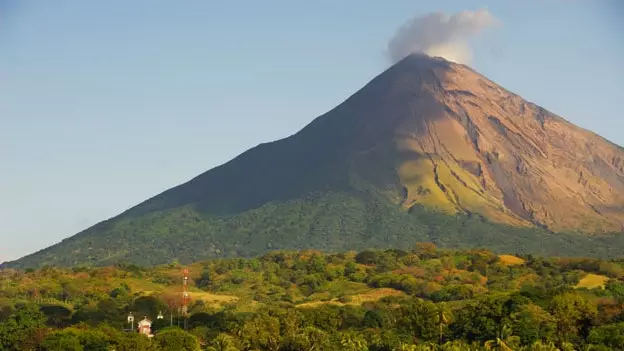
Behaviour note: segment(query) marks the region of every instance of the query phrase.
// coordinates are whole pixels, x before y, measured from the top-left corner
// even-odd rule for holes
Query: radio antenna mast
[[[187,267],[183,271],[182,295],[182,313],[184,320],[184,329],[187,330],[188,305],[189,298],[188,287],[188,275],[189,271]]]

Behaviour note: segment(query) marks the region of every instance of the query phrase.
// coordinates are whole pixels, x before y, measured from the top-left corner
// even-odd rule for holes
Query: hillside
[[[607,234],[621,232],[624,221],[624,149],[570,123],[508,91],[464,65],[413,54],[383,72],[355,94],[290,137],[257,146],[234,159],[53,246],[7,265],[14,266],[105,264],[122,261],[156,264],[176,259],[187,262],[201,258],[240,255],[254,255],[270,249],[316,248],[330,250],[370,247],[403,247],[417,241],[433,241],[442,246],[481,246],[497,249],[546,254],[610,255],[624,253],[621,237]]]
[[[622,319],[624,315],[624,261],[581,258],[547,258],[532,256],[497,255],[485,250],[442,250],[429,243],[418,243],[408,250],[368,250],[330,254],[316,251],[275,251],[253,258],[208,260],[185,265],[171,264],[147,268],[129,265],[64,269],[48,267],[37,270],[0,270],[0,347],[9,350],[137,350],[355,350],[492,350],[492,342],[498,342],[498,349],[530,350],[621,350],[624,346]],[[137,333],[124,332],[130,312],[139,319],[146,317],[152,320],[153,341]],[[177,312],[181,302],[181,277],[186,268],[189,272],[189,301],[187,319]],[[164,319],[155,319],[161,312]]]

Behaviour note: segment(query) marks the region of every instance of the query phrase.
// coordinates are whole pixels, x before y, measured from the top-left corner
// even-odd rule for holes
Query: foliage
[[[48,267],[25,271],[9,269],[0,271],[6,289],[0,290],[0,349],[15,350],[204,350],[218,351],[257,350],[288,351],[311,350],[582,350],[624,349],[624,285],[621,260],[546,258],[529,255],[501,257],[487,250],[450,250],[423,242],[406,251],[391,249],[369,249],[359,252],[273,251],[254,258],[213,259],[184,266],[178,263],[146,268],[130,265],[73,269]],[[190,269],[188,320],[179,315],[181,274],[184,268]],[[130,312],[139,320],[144,316],[152,319],[153,339],[140,334],[125,320]],[[578,281],[589,274],[610,276],[602,288],[578,287]],[[155,319],[161,312],[164,319]]]
[[[14,312],[4,321],[0,325],[0,345],[2,349],[13,350],[35,350],[37,345],[41,341],[45,318],[43,314],[36,305],[30,304],[18,304]]]
[[[410,248],[415,241],[434,242],[439,248],[488,248],[497,252],[557,256],[581,255],[599,257],[612,257],[624,254],[624,235],[590,236],[572,233],[550,233],[541,229],[517,227],[493,223],[478,216],[451,216],[415,206],[408,211],[401,210],[394,204],[368,191],[333,191],[270,202],[241,212],[218,216],[207,213],[200,205],[169,208],[154,212],[144,213],[136,209],[111,220],[99,224],[67,240],[16,261],[4,263],[4,267],[23,268],[49,266],[103,266],[117,264],[159,265],[177,261],[186,264],[206,258],[252,257],[274,250],[316,249],[326,251],[361,250],[369,248]],[[69,282],[66,291],[69,299],[76,291]],[[201,278],[204,285],[210,283],[210,272]],[[425,258],[432,254],[426,246],[421,250]],[[368,261],[376,258],[363,256]]]
[[[157,345],[157,350],[168,351],[193,351],[200,350],[200,344],[196,337],[182,330],[175,328],[166,328],[156,335],[153,342]]]

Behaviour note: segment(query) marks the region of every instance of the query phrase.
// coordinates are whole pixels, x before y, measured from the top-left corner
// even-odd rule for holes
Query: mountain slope
[[[386,189],[390,199],[407,207],[420,203],[451,213],[477,213],[497,222],[515,225],[536,225],[558,230],[580,230],[591,233],[621,230],[624,222],[624,150],[505,90],[465,66],[420,56],[410,56],[374,80],[352,97],[293,136],[252,149],[231,162],[204,174],[137,207],[133,214],[194,204],[211,213],[236,214],[274,200],[294,199],[313,191],[352,188],[354,176],[377,189]]]
[[[586,131],[498,86],[467,67],[436,58],[412,54],[384,72],[351,97],[292,136],[255,147],[228,162],[140,204],[117,217],[97,225],[58,244],[16,262],[11,265],[70,264],[101,264],[123,260],[156,264],[174,258],[187,261],[211,256],[256,254],[268,249],[313,247],[334,250],[363,247],[407,245],[416,241],[433,240],[442,245],[476,245],[549,254],[579,252],[591,244],[597,254],[618,253],[618,249],[604,244],[620,237],[588,237],[576,234],[550,234],[554,232],[581,232],[590,236],[622,231],[624,220],[624,150],[590,132]]]

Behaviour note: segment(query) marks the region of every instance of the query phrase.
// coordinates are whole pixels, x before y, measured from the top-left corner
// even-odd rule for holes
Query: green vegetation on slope
[[[46,268],[23,271],[8,269],[0,271],[0,349],[57,351],[78,350],[274,350],[365,350],[374,351],[397,350],[601,350],[624,349],[624,261],[576,258],[541,258],[530,255],[497,255],[485,250],[442,250],[429,243],[421,243],[406,251],[392,249],[326,254],[316,251],[276,251],[254,258],[217,259],[185,265],[172,264],[149,268],[127,265],[93,268]],[[139,319],[152,318],[155,335],[151,340],[137,333],[121,331],[129,328],[126,318],[130,312]],[[189,315],[186,321],[177,312],[180,305],[181,271],[186,268],[190,270],[190,292]],[[594,289],[578,287],[586,276],[604,276],[603,287]],[[160,311],[166,318],[155,319]]]
[[[152,213],[137,217],[127,216],[115,221],[104,222],[56,245],[6,265],[10,267],[40,267],[44,265],[72,266],[77,265],[107,265],[122,262],[146,265],[165,264],[175,260],[186,263],[208,258],[241,256],[250,257],[278,249],[317,249],[327,251],[357,250],[367,248],[405,248],[419,241],[430,241],[441,247],[453,248],[462,247],[472,248],[481,247],[500,252],[529,253],[541,255],[561,255],[611,257],[623,254],[622,236],[591,237],[563,233],[553,234],[538,229],[515,227],[491,223],[477,216],[451,216],[430,211],[415,205],[408,212],[398,210],[396,206],[372,194],[363,193],[327,193],[281,203],[271,203],[233,217],[219,217],[204,215],[191,206]]]

